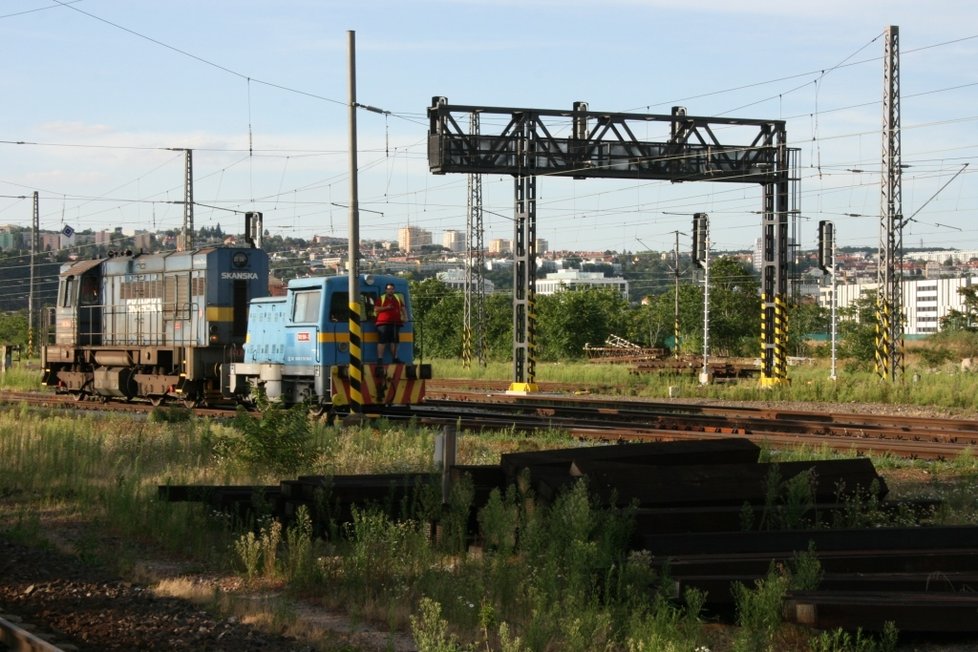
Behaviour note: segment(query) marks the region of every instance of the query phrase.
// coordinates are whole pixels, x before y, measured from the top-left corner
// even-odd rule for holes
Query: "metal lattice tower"
[[[875,361],[877,373],[881,379],[895,380],[903,373],[903,320],[902,279],[903,229],[899,91],[899,27],[890,26],[885,30],[884,57],[881,206],[878,275],[878,293]]]
[[[33,202],[32,225],[30,240],[30,276],[28,298],[28,331],[27,354],[29,358],[33,356],[34,348],[34,302],[35,280],[35,254],[38,249],[39,219],[39,195],[36,190],[33,194]]]
[[[515,197],[515,211],[513,249],[514,267],[513,286],[514,381],[510,386],[511,391],[536,391],[535,374],[536,348],[536,316],[535,311],[536,289],[536,163],[537,145],[535,137],[537,123],[530,121],[521,121],[516,131],[516,160],[517,173],[514,177]]]
[[[463,365],[468,369],[474,356],[483,367],[486,363],[485,342],[485,282],[484,278],[485,260],[482,195],[482,179],[480,174],[468,174],[468,198],[466,228],[466,258],[464,283]],[[478,136],[480,129],[479,112],[473,112],[470,116],[469,126],[471,135]]]
[[[182,230],[183,250],[194,250],[194,227],[193,194],[192,149],[185,149],[185,186],[184,209],[184,217]]]
[[[761,297],[761,386],[774,386],[787,381],[788,295],[789,259],[788,252],[789,214],[793,212],[791,204],[792,198],[797,198],[797,193],[791,193],[790,188],[798,186],[797,166],[791,162],[796,159],[797,151],[786,147],[786,134],[783,129],[772,135],[776,144],[775,155],[777,160],[775,167],[778,172],[774,181],[763,186],[762,212],[762,239],[763,243]]]

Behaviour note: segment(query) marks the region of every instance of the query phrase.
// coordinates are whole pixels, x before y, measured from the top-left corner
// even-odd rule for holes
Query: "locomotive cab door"
[[[70,276],[66,283],[65,294],[66,307],[72,305],[77,305],[77,314],[78,344],[83,345],[102,345],[102,331],[103,305],[101,287],[101,277],[96,273],[97,269],[76,278]]]
[[[349,294],[347,290],[333,290],[329,292],[328,319],[324,325],[325,337],[323,338],[322,361],[323,365],[350,365]],[[365,362],[376,359],[376,334],[373,322],[375,317],[373,309],[377,294],[368,290],[363,290],[360,297],[361,360]]]
[[[324,324],[327,334],[322,345],[322,361],[326,365],[349,364],[349,324],[350,314],[348,298],[349,294],[345,291],[331,291],[329,295],[328,322]]]

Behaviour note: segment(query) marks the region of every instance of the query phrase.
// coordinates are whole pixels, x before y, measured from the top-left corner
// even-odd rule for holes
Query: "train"
[[[418,404],[424,400],[425,381],[431,379],[431,365],[415,363],[413,308],[407,281],[398,276],[379,274],[362,274],[358,276],[360,341],[350,337],[349,281],[347,276],[297,278],[289,281],[286,296],[252,300],[249,315],[249,334],[243,361],[226,364],[225,395],[236,396],[254,394],[254,388],[261,388],[268,400],[290,405],[303,403],[314,413],[331,414],[348,411],[354,400],[364,407],[387,408]],[[392,285],[406,316],[400,329],[396,355],[391,361],[378,358],[378,335],[375,323],[378,302],[387,285]],[[360,348],[360,378],[351,369],[351,348]]]
[[[49,310],[49,342],[41,348],[42,384],[76,399],[147,401],[154,405],[177,402],[191,408],[203,405],[253,404],[258,393],[284,405],[305,404],[316,414],[348,411],[354,403],[375,408],[405,406],[423,402],[425,381],[431,378],[431,365],[415,364],[413,311],[407,281],[394,275],[359,275],[360,313],[359,334],[360,366],[351,371],[348,276],[300,278],[289,281],[284,296],[269,296],[269,256],[260,246],[261,220],[248,213],[244,245],[224,245],[152,254],[127,251],[110,253],[107,257],[66,263],[60,271],[57,304]],[[396,363],[378,360],[374,307],[386,284],[393,284],[408,317],[401,329]]]

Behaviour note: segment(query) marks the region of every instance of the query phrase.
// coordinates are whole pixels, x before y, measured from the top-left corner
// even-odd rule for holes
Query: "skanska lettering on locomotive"
[[[156,404],[171,398],[192,405],[220,396],[220,365],[243,359],[249,301],[268,295],[268,256],[261,248],[205,247],[194,251],[119,255],[67,264],[61,269],[57,305],[53,309],[54,341],[42,348],[43,383],[81,399],[89,396],[129,400],[143,397]],[[247,277],[227,279],[220,275],[236,265]]]
[[[174,400],[191,407],[202,403],[249,402],[259,388],[271,399],[287,404],[304,403],[319,412],[344,411],[351,401],[348,279],[342,276],[291,280],[286,296],[268,297],[269,258],[251,236],[251,216],[257,216],[260,235],[260,214],[252,213],[246,223],[247,247],[217,246],[182,252],[124,254],[65,264],[61,270],[57,305],[52,309],[53,341],[42,348],[43,383],[79,399],[148,400],[155,405]],[[406,405],[423,400],[424,380],[431,377],[430,365],[414,365],[414,329],[407,283],[398,277],[360,275],[360,292],[362,381],[360,386],[363,405]],[[409,318],[401,327],[398,363],[384,364],[378,361],[374,306],[387,283],[393,283]]]

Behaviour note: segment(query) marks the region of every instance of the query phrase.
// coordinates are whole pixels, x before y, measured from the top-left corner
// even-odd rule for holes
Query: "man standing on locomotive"
[[[385,349],[389,347],[393,364],[400,364],[397,354],[399,335],[399,329],[402,324],[402,318],[403,306],[400,299],[395,295],[394,284],[388,283],[385,288],[385,293],[379,299],[375,305],[376,320],[375,322],[378,334],[378,351],[377,360],[378,364],[384,364],[384,357]]]

